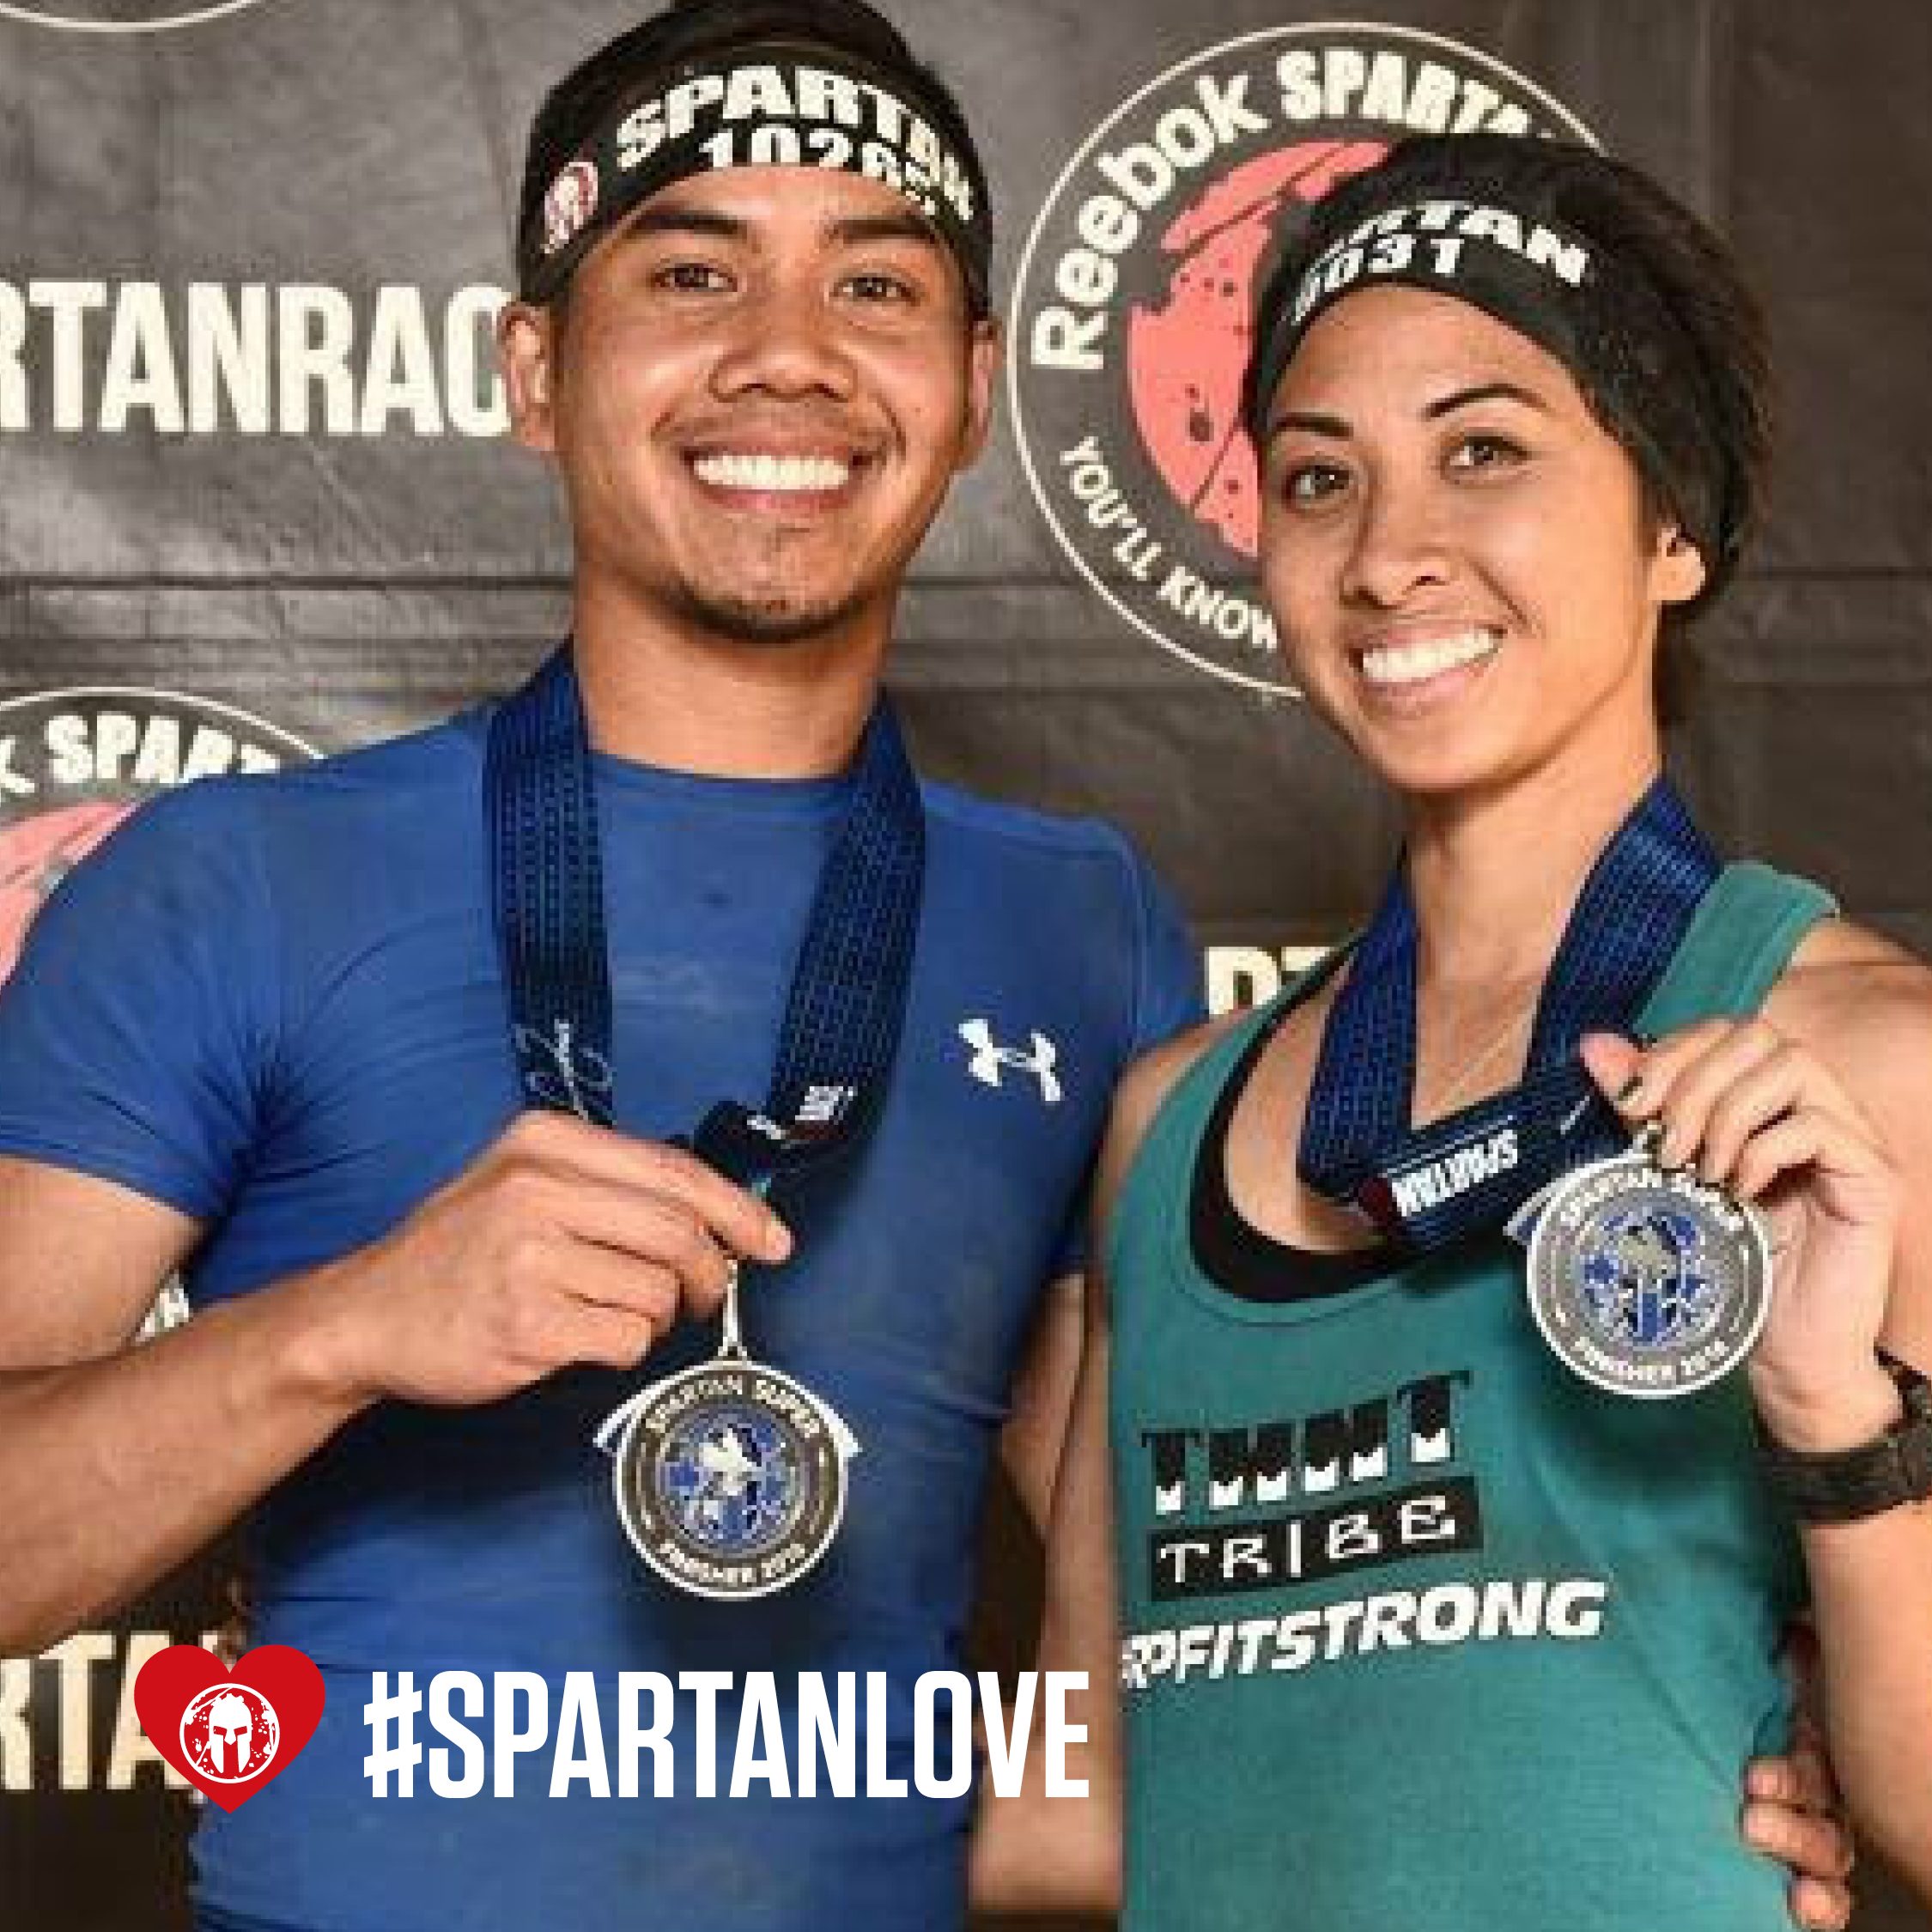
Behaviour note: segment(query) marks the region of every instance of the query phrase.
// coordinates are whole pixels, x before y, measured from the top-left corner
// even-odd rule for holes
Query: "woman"
[[[1905,1363],[1932,1368],[1932,1232],[1911,1205],[1932,1181],[1932,975],[1798,880],[1716,862],[1660,776],[1657,660],[1677,623],[1722,593],[1762,488],[1765,366],[1756,313],[1719,244],[1640,174],[1588,151],[1504,137],[1414,142],[1324,201],[1261,304],[1248,403],[1263,468],[1263,583],[1308,702],[1399,797],[1405,853],[1373,926],[1266,1008],[1176,1042],[1129,1077],[1103,1176],[1105,1278],[1055,1517],[1053,1632],[1069,1645],[1110,1514],[1119,1578],[1126,1761],[1126,1924],[1139,1929],[1776,1928],[1784,1875],[1737,1840],[1736,1780],[1787,1721],[1777,1633],[1807,1600],[1820,1638],[1830,1745],[1855,1820],[1932,1899],[1932,1510],[1917,1502],[1932,1406]],[[1527,1309],[1524,1248],[1542,1186],[1643,1132],[1657,1165],[1638,1191],[1539,1262],[1540,1316],[1577,1366],[1557,1358]],[[1768,1216],[1776,1286],[1747,1370],[1713,1380],[1752,1335],[1743,1201]]]

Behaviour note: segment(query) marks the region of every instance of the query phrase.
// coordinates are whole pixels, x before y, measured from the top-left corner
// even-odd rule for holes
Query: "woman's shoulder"
[[[1128,1066],[1116,1086],[1104,1143],[1099,1157],[1093,1197],[1093,1220],[1097,1229],[1109,1229],[1122,1186],[1153,1120],[1173,1088],[1206,1054],[1252,1015],[1239,1009],[1195,1026],[1144,1054]]]
[[[1144,1054],[1129,1066],[1121,1079],[1114,1101],[1110,1137],[1136,1145],[1176,1084],[1214,1047],[1255,1017],[1251,1009],[1241,1008],[1208,1019]]]
[[[1785,1030],[1827,1052],[1833,1035],[1848,1031],[1863,1042],[1868,1034],[1884,1038],[1902,1031],[1908,1036],[1932,1026],[1932,969],[1904,946],[1868,927],[1845,919],[1828,919],[1817,925],[1802,941],[1768,1002],[1767,1016]]]
[[[1236,1032],[1245,1036],[1255,1027],[1265,1028],[1269,1037],[1268,1059],[1285,1049],[1296,1061],[1307,1058],[1311,1041],[1318,1040],[1334,989],[1333,975],[1314,975],[1279,996],[1263,1009],[1243,1008],[1215,1017],[1144,1054],[1127,1069],[1116,1091],[1102,1170],[1103,1193],[1119,1182],[1164,1103],[1181,1082],[1205,1058]]]
[[[1854,1099],[1893,1138],[1901,1132],[1932,1155],[1932,969],[1897,942],[1848,920],[1822,921],[1802,942],[1766,1005],[1765,1018],[1782,1032],[1807,1047],[1826,1064]]]

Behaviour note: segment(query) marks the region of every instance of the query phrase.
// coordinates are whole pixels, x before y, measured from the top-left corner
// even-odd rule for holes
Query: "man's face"
[[[783,642],[889,616],[902,574],[957,471],[977,455],[987,426],[998,342],[991,325],[970,326],[957,264],[898,194],[880,184],[839,171],[789,167],[732,169],[688,179],[653,197],[579,265],[561,315],[513,307],[502,328],[518,436],[557,458],[571,509],[579,580],[673,622],[738,641]]]

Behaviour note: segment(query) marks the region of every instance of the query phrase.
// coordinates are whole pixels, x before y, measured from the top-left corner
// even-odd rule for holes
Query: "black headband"
[[[671,66],[624,93],[553,181],[516,244],[519,293],[527,301],[547,302],[562,288],[586,252],[642,202],[674,182],[715,169],[744,166],[797,165],[840,170],[874,179],[898,191],[932,226],[958,261],[974,313],[986,314],[990,301],[991,216],[986,179],[970,143],[939,132],[947,118],[903,73],[889,73],[842,51],[762,40]]]
[[[1518,212],[1504,202],[1443,197],[1405,199],[1358,222],[1313,259],[1273,313],[1259,318],[1246,398],[1250,434],[1261,444],[1269,399],[1310,327],[1328,307],[1362,288],[1393,283],[1452,295],[1493,315],[1562,361],[1612,434],[1617,436],[1703,557],[1710,580],[1727,572],[1740,549],[1744,491],[1720,428],[1713,388],[1694,342],[1649,279],[1613,252],[1553,222]]]

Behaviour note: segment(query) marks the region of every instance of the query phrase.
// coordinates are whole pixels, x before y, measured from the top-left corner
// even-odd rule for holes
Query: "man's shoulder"
[[[325,834],[331,823],[358,837],[371,813],[383,817],[394,830],[416,821],[422,810],[444,797],[470,809],[482,743],[468,714],[425,727],[270,771],[207,778],[154,799],[138,814],[150,839],[206,839],[270,833],[283,829]]]
[[[483,713],[472,709],[423,726],[333,752],[311,762],[285,766],[272,774],[253,775],[238,783],[255,789],[252,794],[271,802],[335,797],[349,799],[366,794],[392,799],[401,792],[424,792],[445,788],[470,790],[479,770],[483,745]]]
[[[1005,842],[1015,851],[1121,865],[1136,863],[1133,848],[1125,834],[1108,821],[1091,816],[1062,813],[973,792],[937,780],[921,779],[921,793],[929,822],[993,848]]]

